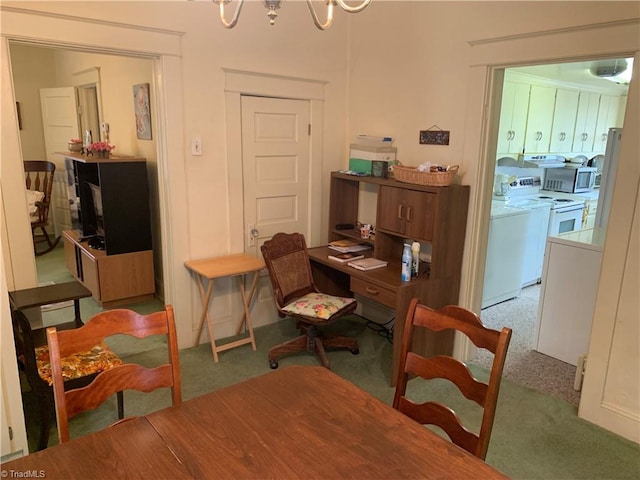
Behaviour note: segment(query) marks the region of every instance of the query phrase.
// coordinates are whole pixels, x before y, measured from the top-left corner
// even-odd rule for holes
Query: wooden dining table
[[[143,478],[254,479],[273,478],[336,479],[347,478],[370,479],[432,478],[445,479],[501,479],[507,477],[484,462],[405,416],[358,387],[325,368],[313,366],[292,366],[273,371],[164,409],[1,465],[3,476],[16,477],[15,472],[41,472],[47,478]]]

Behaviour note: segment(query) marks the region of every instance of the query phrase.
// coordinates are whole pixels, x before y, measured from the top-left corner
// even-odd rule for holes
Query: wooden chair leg
[[[323,342],[321,337],[317,337],[313,339],[315,351],[324,367],[330,370],[330,364],[324,348],[323,346]]]
[[[124,403],[123,392],[121,392],[123,391],[117,392],[117,401],[118,415],[118,419],[121,420],[124,418]]]
[[[53,405],[39,399],[40,417],[40,430],[37,448],[38,451],[42,450],[47,448],[48,444],[51,426],[53,419]]]

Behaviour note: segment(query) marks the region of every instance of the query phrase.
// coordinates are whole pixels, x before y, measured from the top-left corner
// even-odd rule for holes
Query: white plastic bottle
[[[401,280],[406,282],[411,280],[411,269],[412,261],[411,246],[405,243],[403,252],[402,257]]]
[[[420,246],[419,242],[414,241],[411,246],[412,261],[411,274],[412,277],[417,277],[419,273],[419,262]]]

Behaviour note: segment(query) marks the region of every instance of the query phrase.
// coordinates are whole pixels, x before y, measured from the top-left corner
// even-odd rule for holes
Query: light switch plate
[[[191,143],[191,154],[194,156],[201,156],[202,154],[202,140],[200,136],[196,136],[192,138]]]

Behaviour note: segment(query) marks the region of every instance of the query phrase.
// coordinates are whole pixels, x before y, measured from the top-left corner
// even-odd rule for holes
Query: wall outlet
[[[191,143],[191,154],[194,156],[201,156],[202,154],[202,140],[200,136],[197,136],[192,138]]]

